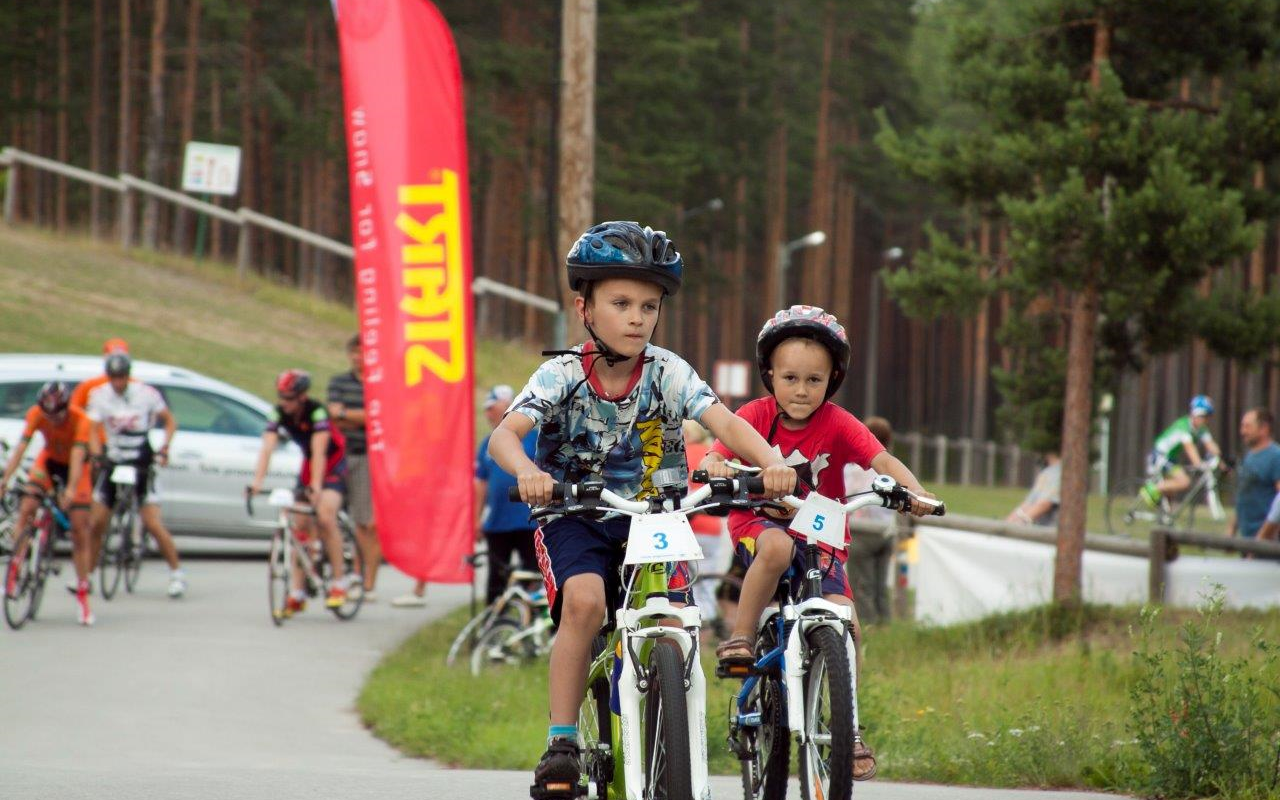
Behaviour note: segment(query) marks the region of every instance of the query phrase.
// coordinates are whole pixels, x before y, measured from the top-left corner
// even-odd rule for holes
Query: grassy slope
[[[273,376],[288,366],[312,370],[322,389],[330,375],[345,369],[344,343],[356,327],[355,312],[344,306],[323,301],[255,277],[240,282],[230,266],[141,251],[130,251],[77,236],[59,236],[40,230],[0,226],[0,347],[0,352],[99,353],[103,339],[121,335],[129,341],[135,357],[188,367],[226,381],[264,397],[271,397]],[[503,381],[520,387],[541,358],[526,348],[506,343],[479,342],[477,346],[477,387]]]

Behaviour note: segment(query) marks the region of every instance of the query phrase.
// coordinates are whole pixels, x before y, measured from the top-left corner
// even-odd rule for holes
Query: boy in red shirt
[[[846,333],[834,316],[816,307],[798,305],[782,311],[766,322],[757,339],[757,366],[770,395],[750,402],[737,412],[799,473],[797,496],[812,490],[832,499],[843,497],[843,468],[848,462],[889,476],[917,495],[929,496],[906,466],[888,452],[856,416],[828,401],[841,385],[848,368],[850,349]],[[789,517],[767,512],[732,511],[729,518],[730,534],[737,554],[748,567],[743,583],[733,634],[716,649],[722,663],[753,663],[757,623],[789,565],[804,573],[803,559],[788,528]],[[832,602],[850,606],[854,605],[845,567],[846,551],[823,547],[823,597]],[[712,477],[731,477],[734,473],[724,462],[739,458],[719,441],[700,464]],[[875,775],[875,760],[871,749],[855,736],[854,780],[867,780]],[[862,641],[856,613],[853,618],[855,643]],[[928,512],[921,504],[911,510],[920,517]]]

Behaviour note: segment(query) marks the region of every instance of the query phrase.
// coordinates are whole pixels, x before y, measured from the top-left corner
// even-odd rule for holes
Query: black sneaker
[[[550,742],[535,771],[535,782],[530,789],[530,795],[533,800],[570,800],[578,795],[581,781],[581,763],[580,750],[575,740],[558,736]]]

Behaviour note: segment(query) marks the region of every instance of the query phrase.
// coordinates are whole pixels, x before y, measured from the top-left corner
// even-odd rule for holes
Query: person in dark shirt
[[[328,385],[327,408],[330,418],[345,438],[347,463],[346,486],[346,503],[362,553],[364,569],[362,588],[365,603],[377,600],[374,591],[382,554],[376,531],[366,439],[363,353],[360,335],[356,334],[347,342],[347,354],[351,367],[350,371],[332,377]]]
[[[326,408],[308,396],[311,381],[309,373],[291,368],[280,374],[276,382],[279,405],[275,406],[262,436],[262,443],[253,481],[246,491],[253,494],[260,493],[272,453],[276,450],[281,435],[287,436],[302,449],[303,460],[295,492],[299,501],[308,503],[314,507],[321,540],[325,545],[334,578],[326,600],[326,607],[337,608],[345,604],[347,598],[344,562],[336,514],[342,506],[346,475],[345,441],[341,432],[332,426]],[[295,583],[282,614],[287,617],[305,609],[306,594],[301,584],[303,577],[301,569],[295,571]],[[304,515],[295,515],[294,524],[302,536],[310,536],[311,521]]]

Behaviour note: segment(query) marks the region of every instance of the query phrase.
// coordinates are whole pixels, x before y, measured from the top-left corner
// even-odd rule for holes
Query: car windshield
[[[261,436],[267,421],[266,416],[244,404],[209,391],[185,387],[157,385],[175,417],[180,430],[194,432],[255,437]]]
[[[0,382],[0,417],[21,419],[35,402],[37,394],[44,381],[28,381]]]

